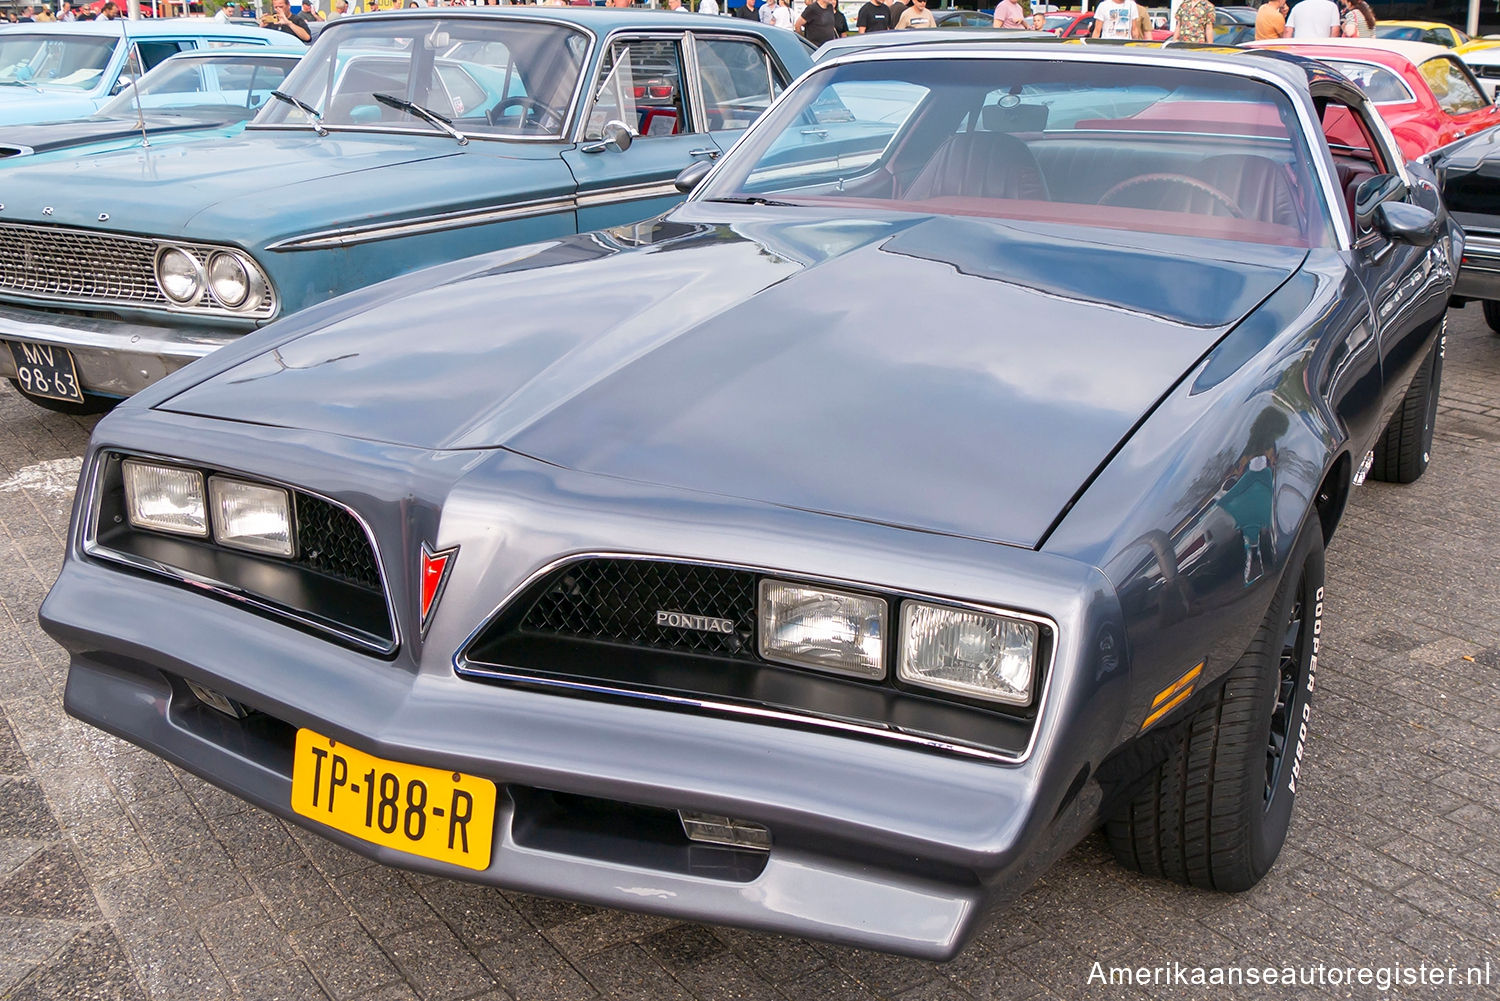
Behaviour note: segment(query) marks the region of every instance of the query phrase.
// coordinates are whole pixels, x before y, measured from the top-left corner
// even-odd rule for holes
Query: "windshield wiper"
[[[451,120],[429,109],[407,100],[383,93],[372,93],[372,97],[383,104],[405,110],[435,126],[457,140],[459,145],[466,145],[469,141],[467,136],[452,126]]]
[[[271,90],[271,96],[291,104],[308,115],[310,126],[321,136],[326,136],[330,133],[322,123],[322,116],[315,108],[297,98],[278,90]]]
[[[727,203],[781,207],[796,207],[796,203],[764,198],[759,196],[726,196],[720,197],[707,198],[703,201]]]

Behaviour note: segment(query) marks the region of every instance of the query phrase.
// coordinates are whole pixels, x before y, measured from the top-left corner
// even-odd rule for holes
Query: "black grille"
[[[300,550],[299,562],[307,568],[378,593],[382,588],[378,569],[370,543],[362,528],[353,516],[343,509],[315,497],[298,493],[297,498],[297,514]]]
[[[640,647],[745,659],[755,659],[756,576],[748,571],[675,563],[617,559],[592,559],[569,565],[552,576],[524,615],[519,629],[526,633],[605,641]],[[659,610],[732,621],[733,632],[724,633],[656,624]]]

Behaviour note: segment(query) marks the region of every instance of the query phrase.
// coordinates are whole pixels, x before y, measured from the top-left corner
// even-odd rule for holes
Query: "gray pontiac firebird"
[[[40,617],[71,655],[67,711],[351,849],[393,865],[555,896],[940,959],[953,956],[982,921],[1101,824],[1123,865],[1206,888],[1246,889],[1273,865],[1301,787],[1325,596],[1323,550],[1364,476],[1410,482],[1427,466],[1442,360],[1442,320],[1462,242],[1424,166],[1405,163],[1380,118],[1347,80],[1292,56],[941,43],[830,59],[791,87],[723,160],[684,171],[688,202],[654,221],[448,263],[315,306],[200,361],[127,402],[98,425],[85,460],[66,561]]]

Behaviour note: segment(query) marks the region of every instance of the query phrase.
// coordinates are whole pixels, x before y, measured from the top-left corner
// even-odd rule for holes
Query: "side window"
[[[602,64],[585,135],[589,139],[598,139],[605,124],[611,121],[621,121],[642,137],[682,134],[693,131],[684,94],[681,45],[677,38],[652,37],[617,41],[612,44]]]
[[[764,50],[754,42],[717,38],[698,38],[695,42],[699,76],[709,131],[746,129],[769,105],[781,88],[778,72]]]
[[[279,88],[290,67],[287,63],[273,62],[274,63],[224,64],[217,67],[219,88],[249,108],[257,108],[268,100],[271,90]]]
[[[150,70],[167,58],[177,53],[194,47],[191,42],[183,42],[159,40],[137,42],[136,47],[144,70]]]
[[[1440,106],[1446,112],[1452,115],[1463,114],[1481,109],[1488,103],[1480,91],[1470,80],[1463,68],[1452,58],[1440,57],[1429,60],[1421,65],[1422,75],[1431,88]]]

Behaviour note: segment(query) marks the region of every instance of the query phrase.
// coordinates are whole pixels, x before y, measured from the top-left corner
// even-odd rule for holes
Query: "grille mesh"
[[[156,241],[125,236],[59,228],[0,223],[0,290],[47,298],[116,303],[164,308],[172,305],[161,292],[155,278]],[[269,316],[274,302],[268,287],[254,309],[244,310],[244,315]],[[203,266],[211,248],[183,246]],[[227,312],[206,298],[197,311],[216,313]]]
[[[367,536],[357,521],[346,511],[323,500],[299,493],[296,500],[300,553],[298,562],[312,570],[376,592],[382,590],[377,564]]]
[[[574,637],[650,648],[755,660],[756,576],[749,571],[642,560],[592,559],[566,566],[551,577],[521,621],[519,630],[534,634]],[[734,632],[727,634],[659,626],[656,622],[658,610],[732,620]]]

